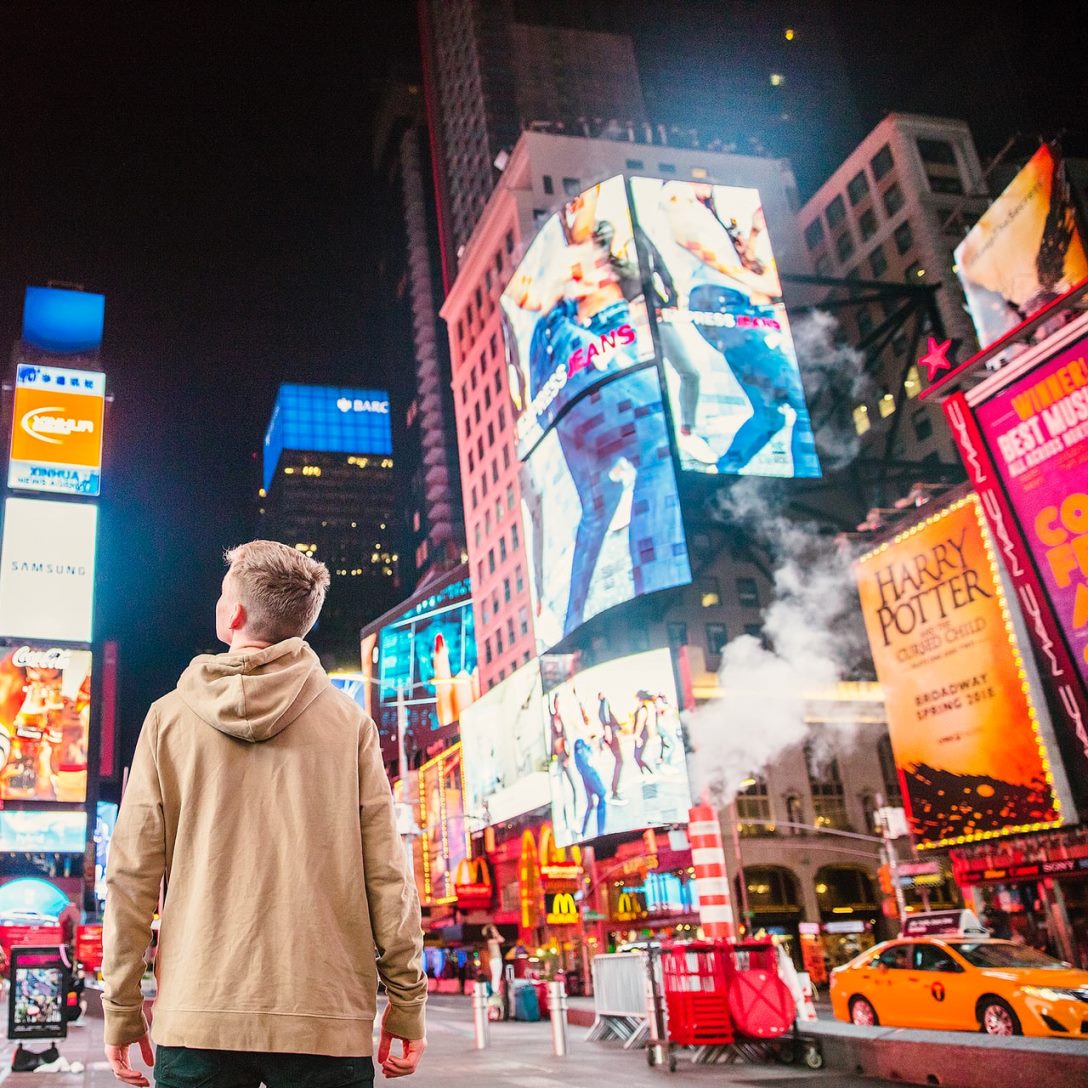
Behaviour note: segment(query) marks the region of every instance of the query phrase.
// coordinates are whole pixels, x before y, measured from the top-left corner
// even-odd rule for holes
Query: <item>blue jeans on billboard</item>
[[[602,837],[605,833],[607,803],[604,783],[591,760],[591,750],[586,740],[578,739],[574,745],[574,754],[575,764],[582,779],[586,794],[586,809],[581,829],[581,837],[585,839],[592,809],[596,808],[597,835]]]
[[[802,469],[811,454],[808,448],[811,438],[803,389],[796,361],[784,348],[786,332],[782,330],[779,344],[768,343],[768,336],[773,330],[754,328],[698,325],[699,331],[705,340],[721,354],[750,402],[752,414],[739,429],[717,464],[719,472],[735,474],[749,463],[785,424],[785,406],[792,407],[797,417],[791,437],[791,452],[795,473]],[[780,322],[781,316],[773,307],[753,304],[742,292],[716,284],[703,284],[692,288],[689,298],[689,311],[728,314],[736,318],[768,318]]]
[[[183,1047],[159,1046],[156,1050],[154,1081],[157,1088],[257,1088],[262,1084],[270,1088],[373,1088],[374,1066],[370,1057],[343,1058],[320,1055],[207,1050]]]

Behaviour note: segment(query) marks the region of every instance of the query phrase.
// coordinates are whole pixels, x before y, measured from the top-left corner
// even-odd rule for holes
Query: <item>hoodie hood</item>
[[[295,637],[251,653],[230,653],[196,656],[178,681],[178,692],[188,707],[203,720],[221,732],[249,742],[263,742],[282,732],[329,686],[329,680],[316,655],[304,640]]]

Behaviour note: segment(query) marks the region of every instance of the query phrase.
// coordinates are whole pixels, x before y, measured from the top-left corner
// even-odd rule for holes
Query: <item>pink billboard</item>
[[[976,417],[1016,519],[1019,524],[1081,681],[1088,684],[1088,340],[1080,339],[975,409]]]

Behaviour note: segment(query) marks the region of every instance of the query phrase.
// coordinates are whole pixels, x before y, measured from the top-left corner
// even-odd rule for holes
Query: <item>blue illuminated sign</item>
[[[26,344],[54,354],[68,355],[92,351],[99,348],[103,335],[105,295],[73,290],[43,287],[28,287],[25,295],[22,338]]]
[[[272,417],[264,439],[263,477],[265,490],[271,485],[283,450],[313,451],[355,454],[390,455],[392,450],[389,396],[383,390],[285,384],[280,387]]]

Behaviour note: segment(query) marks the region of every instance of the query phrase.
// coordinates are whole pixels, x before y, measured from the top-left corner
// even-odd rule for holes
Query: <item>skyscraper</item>
[[[338,666],[357,667],[360,627],[393,605],[399,595],[398,565],[401,560],[395,545],[394,513],[397,505],[388,398],[385,391],[282,384],[265,437],[260,513],[262,535],[283,542],[327,564],[332,579],[326,605],[310,640],[320,653]]]

